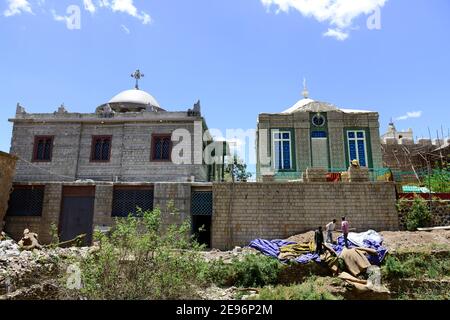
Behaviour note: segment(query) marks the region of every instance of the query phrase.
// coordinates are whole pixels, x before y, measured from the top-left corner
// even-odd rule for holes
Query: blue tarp
[[[384,259],[387,252],[387,249],[383,247],[381,242],[373,240],[365,239],[362,247],[374,249],[377,251],[378,255],[368,255],[368,259],[371,264],[376,265],[380,265]],[[344,237],[340,235],[337,239],[337,245],[331,245],[338,255],[340,255],[345,245]],[[353,248],[360,247],[348,239],[348,248]]]
[[[362,239],[362,247],[374,249],[377,251],[378,255],[368,255],[369,262],[374,265],[380,265],[382,261],[383,261],[388,250],[382,246],[382,241],[380,236],[373,231],[365,233],[369,236]],[[262,253],[268,256],[273,257],[278,259],[281,247],[292,244],[296,244],[296,243],[278,239],[275,240],[256,239],[250,242],[249,246],[258,250]],[[311,252],[300,256],[295,259],[296,262],[304,264],[310,261],[321,262],[320,255]],[[339,236],[337,239],[337,244],[331,246],[339,256],[341,253],[345,245],[343,236]],[[350,248],[361,247],[348,239],[348,247]],[[364,236],[363,232],[360,234],[355,234],[355,236],[360,235]]]
[[[305,264],[311,261],[320,262],[321,262],[320,256],[316,253],[307,253],[309,254],[304,254],[296,258],[295,261],[302,264]]]
[[[251,247],[258,250],[265,255],[277,258],[280,252],[280,247],[281,247],[292,244],[296,244],[295,242],[291,242],[277,239],[278,240],[271,240],[271,241],[263,239],[256,239],[252,241],[251,241],[249,245],[249,247]]]

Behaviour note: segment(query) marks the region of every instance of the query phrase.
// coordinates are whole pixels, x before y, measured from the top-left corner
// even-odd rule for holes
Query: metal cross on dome
[[[141,70],[137,69],[132,75],[131,73],[131,77],[135,79],[136,80],[135,89],[139,90],[139,81],[143,76],[144,78],[144,74],[139,71]]]

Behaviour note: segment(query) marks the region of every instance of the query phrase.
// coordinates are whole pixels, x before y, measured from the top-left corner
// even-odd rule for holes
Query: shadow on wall
[[[2,231],[4,223],[4,218],[6,214],[8,203],[10,193],[15,172],[16,163],[17,161],[17,157],[0,151],[0,231]]]

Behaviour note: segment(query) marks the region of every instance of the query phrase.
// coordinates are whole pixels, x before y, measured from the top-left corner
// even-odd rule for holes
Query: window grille
[[[153,190],[137,189],[115,189],[113,195],[113,201],[112,216],[117,217],[126,217],[130,215],[137,215],[137,209],[138,207],[145,211],[149,210],[153,210],[153,202],[154,194]]]
[[[193,191],[191,197],[191,209],[192,215],[212,215],[213,209],[213,199],[212,192],[210,191]]]
[[[33,187],[14,187],[13,191],[10,197],[7,214],[7,216],[41,216],[42,214],[44,194],[44,186],[35,186]]]

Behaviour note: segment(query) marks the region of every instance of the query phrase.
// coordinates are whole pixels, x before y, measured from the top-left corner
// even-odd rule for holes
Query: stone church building
[[[302,99],[286,110],[279,113],[262,113],[258,115],[257,134],[257,179],[261,180],[264,175],[272,176],[276,179],[300,179],[307,168],[323,168],[331,172],[346,171],[352,160],[358,160],[361,166],[376,169],[382,167],[382,159],[379,128],[379,116],[377,112],[364,110],[345,109],[326,102],[318,101],[308,98],[308,92],[305,85]]]
[[[203,151],[213,141],[208,134],[206,122],[201,113],[200,101],[185,110],[171,111],[164,109],[153,96],[138,88],[138,81],[143,75],[138,71],[131,76],[136,77],[136,88],[119,93],[107,102],[93,108],[92,113],[80,113],[68,111],[63,105],[52,113],[29,113],[18,103],[15,117],[9,120],[13,123],[11,147],[10,153],[18,157],[13,189],[6,218],[6,231],[18,239],[25,227],[39,233],[43,242],[48,242],[50,225],[56,224],[61,240],[68,240],[84,232],[90,242],[95,226],[110,226],[114,218],[136,212],[136,206],[143,209],[166,208],[168,202],[173,200],[183,219],[190,216],[192,195],[196,192],[204,215],[199,214],[198,224],[203,223],[203,216],[211,215],[211,192],[205,194],[201,192],[204,185],[223,178],[224,166],[215,164],[207,165],[203,160]],[[171,151],[181,142],[186,143],[192,162],[174,163]],[[172,132],[182,129],[189,134],[191,141],[172,141]]]

